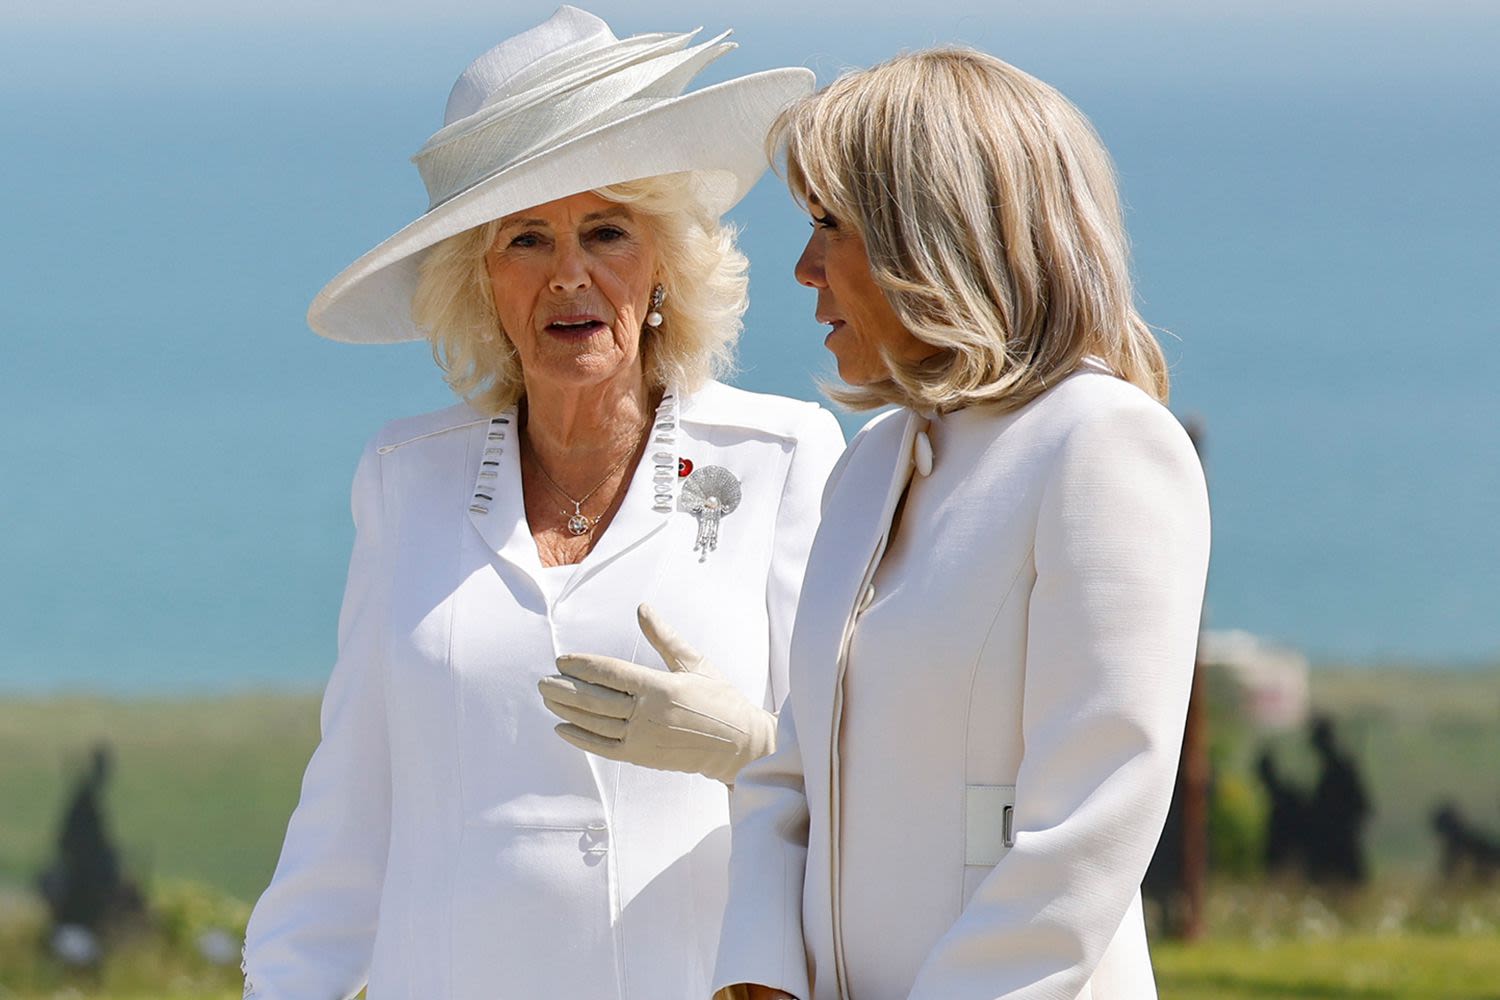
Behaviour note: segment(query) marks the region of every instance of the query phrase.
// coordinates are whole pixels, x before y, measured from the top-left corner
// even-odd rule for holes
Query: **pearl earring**
[[[645,319],[646,325],[654,329],[660,327],[663,321],[663,317],[660,310],[665,298],[664,286],[658,283],[653,289],[650,302],[650,310]]]

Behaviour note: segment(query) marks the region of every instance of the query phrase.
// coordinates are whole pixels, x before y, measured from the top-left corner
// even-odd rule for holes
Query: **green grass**
[[[1220,931],[1202,943],[1155,942],[1152,950],[1161,1000],[1500,1000],[1500,889],[1443,901],[1412,886],[1398,894],[1377,892],[1339,901],[1286,893],[1275,887],[1222,886],[1210,898]],[[71,973],[45,957],[37,946],[43,921],[39,908],[22,900],[0,898],[0,999],[39,1000],[67,997],[106,1000],[230,1000],[241,995],[235,968],[210,965],[197,956],[192,944],[200,927],[192,920],[211,900],[181,891],[159,902],[157,927],[134,937],[93,974]]]
[[[117,701],[92,698],[12,699],[0,701],[0,886],[29,885],[48,858],[72,777],[93,743],[104,738],[117,750],[117,764],[107,805],[128,865],[147,879],[182,877],[252,900],[269,878],[305,763],[317,740],[317,697],[308,695],[263,695],[180,701]],[[1318,670],[1313,675],[1313,701],[1344,719],[1344,737],[1362,761],[1377,809],[1368,840],[1378,875],[1404,877],[1432,872],[1436,845],[1428,827],[1429,812],[1440,799],[1455,798],[1473,822],[1500,832],[1500,780],[1493,763],[1500,759],[1500,671]],[[1310,782],[1312,767],[1300,731],[1267,738],[1290,774]]]
[[[0,843],[0,885],[29,886],[51,857],[57,826],[73,781],[93,743],[107,739],[117,755],[107,803],[110,820],[128,868],[144,881],[186,879],[204,883],[243,899],[253,899],[270,879],[289,814],[295,805],[302,770],[317,740],[317,698],[305,696],[246,696],[186,701],[114,701],[90,698],[0,700]]]
[[[1208,939],[1191,944],[1167,941],[1152,933],[1153,954],[1162,1000],[1278,1000],[1282,998],[1347,1000],[1500,1000],[1500,887],[1440,888],[1428,881],[1388,879],[1364,891],[1331,894],[1313,893],[1294,881],[1215,884],[1208,897]]]
[[[80,997],[113,1000],[229,1000],[240,994],[236,970],[205,964],[192,947],[196,926],[238,923],[271,874],[304,765],[317,740],[317,697],[307,695],[250,695],[186,701],[66,698],[0,699],[0,1000]],[[1345,737],[1362,762],[1378,809],[1369,837],[1380,886],[1356,897],[1330,901],[1304,895],[1293,885],[1221,885],[1211,894],[1210,940],[1189,946],[1164,941],[1153,946],[1162,1000],[1500,1000],[1500,889],[1461,895],[1429,884],[1436,856],[1426,817],[1438,799],[1455,797],[1475,822],[1500,832],[1500,673],[1317,670],[1312,677],[1314,702],[1345,720]],[[28,888],[52,855],[56,823],[91,744],[107,739],[117,754],[107,807],[128,867],[149,886],[159,921],[90,978],[67,972],[41,955],[37,946],[43,917]],[[1286,770],[1307,780],[1312,769],[1298,732],[1271,739]]]
[[[1442,935],[1365,936],[1281,941],[1216,940],[1194,945],[1171,943],[1155,945],[1153,954],[1161,1000],[1500,1000],[1500,935],[1492,931],[1479,936]]]
[[[11,892],[0,896],[0,999],[47,1000],[80,997],[118,1000],[238,1000],[243,988],[236,964],[215,965],[203,960],[195,946],[198,935],[210,927],[220,927],[236,935],[242,934],[245,905],[182,884],[165,887],[152,901],[155,917],[150,926],[137,928],[115,940],[101,968],[85,971],[69,970],[53,959],[43,945],[46,923],[45,911],[33,898]]]

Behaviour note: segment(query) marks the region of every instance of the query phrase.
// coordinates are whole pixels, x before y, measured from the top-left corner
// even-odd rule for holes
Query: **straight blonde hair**
[[[940,351],[915,364],[888,357],[889,378],[866,386],[829,388],[832,398],[860,410],[893,403],[938,412],[986,402],[1009,410],[1025,404],[1075,370],[1086,357],[1097,356],[1121,377],[1165,403],[1170,383],[1162,350],[1134,306],[1126,236],[1110,157],[1086,117],[1055,89],[991,55],[963,48],[940,48],[901,55],[873,68],[848,74],[786,108],[767,139],[773,155],[780,151],[788,184],[804,205],[810,196],[863,237],[873,278],[908,331]]]
[[[629,204],[656,236],[660,281],[666,293],[661,327],[643,328],[642,355],[648,389],[675,385],[688,392],[730,372],[748,298],[748,261],[736,246],[735,231],[704,210],[691,175],[663,175],[599,188],[594,193],[616,203]],[[526,392],[519,356],[499,324],[484,258],[500,229],[497,219],[443,240],[428,250],[421,263],[411,312],[416,325],[426,333],[435,357],[453,391],[485,412],[496,412],[517,402]]]

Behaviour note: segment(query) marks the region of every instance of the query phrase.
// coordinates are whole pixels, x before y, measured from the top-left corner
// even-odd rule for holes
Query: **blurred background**
[[[884,13],[857,2],[713,4],[589,3],[618,33],[732,27],[742,47],[706,70],[702,84],[776,65],[809,65],[823,82],[906,49],[955,41],[989,50],[1056,85],[1090,115],[1116,158],[1132,234],[1141,307],[1173,362],[1173,410],[1198,433],[1214,499],[1214,547],[1202,657],[1208,882],[1195,940],[1181,940],[1176,860],[1165,859],[1151,911],[1162,997],[1500,998],[1500,363],[1493,343],[1500,330],[1500,9],[1491,2],[1036,2],[936,0]],[[349,543],[348,482],[363,443],[382,422],[452,401],[425,346],[353,347],[319,340],[304,325],[305,306],[325,280],[426,207],[410,156],[438,125],[451,82],[476,54],[550,14],[555,5],[234,0],[214,4],[87,1],[48,6],[0,2],[0,763],[0,997],[233,997],[244,916],[270,875],[316,728]],[[830,371],[808,293],[790,279],[806,220],[770,176],[733,213],[754,272],[738,385],[811,399]],[[59,933],[43,899],[63,857],[93,856],[122,916],[110,933]]]

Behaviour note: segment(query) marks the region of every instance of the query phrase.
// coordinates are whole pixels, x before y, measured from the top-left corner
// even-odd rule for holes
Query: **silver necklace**
[[[649,419],[636,442],[604,475],[591,489],[580,498],[574,498],[550,475],[537,457],[534,446],[529,449],[532,463],[541,473],[548,484],[559,494],[575,507],[571,515],[562,508],[558,512],[567,518],[567,529],[575,536],[581,536],[590,532],[602,519],[604,511],[592,518],[582,512],[582,506],[635,454],[651,425]]]

